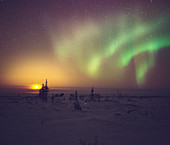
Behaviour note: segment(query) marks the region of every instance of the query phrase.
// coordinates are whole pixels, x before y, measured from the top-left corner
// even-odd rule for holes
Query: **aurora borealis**
[[[142,24],[134,21],[132,26],[128,26],[128,21],[132,18],[127,17],[127,21],[121,20],[120,24],[114,21],[109,23],[110,27],[106,25],[102,24],[102,26],[88,22],[88,24],[84,24],[85,28],[84,28],[77,32],[77,27],[72,29],[73,31],[69,39],[65,35],[61,42],[54,39],[54,47],[56,50],[56,55],[57,53],[59,58],[61,55],[61,60],[70,58],[68,56],[72,56],[78,64],[81,70],[81,66],[86,66],[85,73],[93,77],[95,77],[103,70],[99,70],[102,62],[106,60],[110,57],[112,57],[109,63],[112,63],[116,69],[120,69],[128,65],[135,56],[136,66],[136,80],[139,85],[144,81],[144,77],[148,70],[154,63],[153,53],[158,51],[160,49],[170,46],[170,35],[166,34],[168,36],[163,36],[153,35],[159,31],[164,31],[164,27],[165,28],[169,26],[161,26],[166,24],[160,24],[159,21],[150,23],[152,24],[146,24],[148,23]],[[143,60],[139,60],[136,55],[143,55],[143,56]],[[85,46],[91,49],[84,50],[84,46]],[[104,32],[109,32],[109,30],[113,33],[109,34]],[[85,55],[82,51],[86,51],[86,56],[82,56]],[[115,55],[118,57],[115,60]],[[126,26],[122,26],[123,23]],[[148,59],[144,58],[144,57],[148,57]],[[112,69],[110,66],[108,69]],[[100,39],[104,38],[104,40]],[[82,59],[82,61],[78,61]],[[103,42],[100,44],[98,43]]]
[[[170,68],[168,64],[170,61],[170,28],[170,2],[167,0],[162,1],[154,0],[89,0],[65,0],[61,1],[57,0],[37,0],[36,2],[31,0],[1,0],[0,5],[0,31],[1,35],[0,43],[1,55],[0,53],[1,77],[1,85],[29,85],[35,83],[41,83],[44,79],[48,78],[50,86],[94,86],[122,88],[169,88],[169,76]]]

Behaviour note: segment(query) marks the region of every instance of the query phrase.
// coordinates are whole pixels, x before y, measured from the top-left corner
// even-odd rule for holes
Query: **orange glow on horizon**
[[[29,89],[36,89],[32,87],[33,84],[42,84],[47,77],[48,81],[48,85],[51,87],[52,86],[70,86],[68,85],[72,84],[72,77],[70,77],[70,71],[62,67],[64,66],[54,62],[50,63],[47,65],[46,65],[40,61],[41,59],[37,60],[37,59],[30,61],[30,64],[26,65],[25,66],[26,62],[24,61],[20,61],[23,59],[19,59],[14,62],[9,66],[8,67],[4,76],[4,79],[6,83],[12,86],[29,86]],[[36,60],[36,64],[35,62]]]

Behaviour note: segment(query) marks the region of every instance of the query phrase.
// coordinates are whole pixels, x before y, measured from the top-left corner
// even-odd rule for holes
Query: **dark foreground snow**
[[[170,145],[170,98],[166,97],[143,97],[145,98],[137,97],[114,97],[110,98],[110,101],[92,102],[81,100],[80,103],[83,111],[74,110],[73,102],[70,103],[68,99],[51,102],[50,99],[47,103],[40,100],[36,103],[35,99],[31,100],[21,96],[0,96],[0,145]]]

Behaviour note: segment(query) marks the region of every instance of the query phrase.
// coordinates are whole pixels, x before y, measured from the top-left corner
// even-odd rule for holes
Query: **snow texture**
[[[47,102],[33,96],[0,96],[0,145],[170,145],[170,97],[127,97],[105,96],[101,97],[100,102],[96,101],[90,101],[87,96],[83,99],[77,98],[83,111],[74,109],[74,100],[70,101],[69,96],[65,96],[51,100],[50,96]]]

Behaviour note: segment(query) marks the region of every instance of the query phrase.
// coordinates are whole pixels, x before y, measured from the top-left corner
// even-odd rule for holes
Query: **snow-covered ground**
[[[0,96],[0,145],[170,145],[170,97],[118,97],[110,96],[106,102],[104,97],[100,102],[79,100],[82,111],[75,110],[73,105],[74,101],[71,102],[66,95],[65,100],[61,99],[56,99],[52,103],[50,97],[47,103],[39,99],[36,101],[35,97],[13,96]]]

